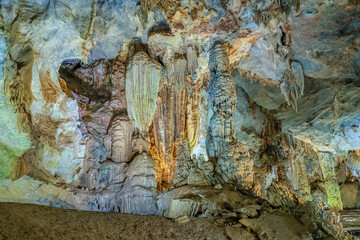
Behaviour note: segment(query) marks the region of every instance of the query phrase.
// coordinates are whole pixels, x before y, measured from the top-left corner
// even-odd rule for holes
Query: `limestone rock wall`
[[[240,192],[255,196],[276,207],[303,207],[321,200],[325,206],[336,210],[359,206],[360,157],[359,124],[359,20],[360,6],[352,1],[342,0],[323,3],[319,1],[171,1],[84,1],[47,0],[38,1],[1,1],[0,67],[0,128],[3,133],[0,137],[0,201],[29,202],[69,208],[173,216],[187,214],[192,216],[207,215],[227,207],[214,195],[223,193],[228,206],[242,213],[251,211],[242,209]]]

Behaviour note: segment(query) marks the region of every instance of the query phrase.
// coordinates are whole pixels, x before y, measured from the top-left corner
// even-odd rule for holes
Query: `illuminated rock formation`
[[[178,146],[182,144],[183,139],[187,139],[190,143],[191,148],[196,144],[200,121],[199,116],[199,102],[201,95],[201,84],[191,84],[191,75],[186,68],[193,67],[196,62],[196,56],[191,49],[188,58],[193,62],[188,64],[186,59],[182,58],[174,60],[168,58],[167,70],[167,83],[165,83],[159,93],[159,97],[153,123],[152,133],[154,138],[154,145],[157,150],[154,157],[158,159],[161,171],[161,179],[163,187],[167,188],[171,185],[174,178],[175,164],[178,153]]]
[[[236,106],[236,89],[230,74],[229,63],[224,43],[216,41],[213,45],[210,51],[209,68],[210,72],[209,93],[209,100],[213,113],[210,122],[210,130],[207,139],[207,151],[210,158],[214,158],[217,163],[216,171],[225,182],[229,182],[236,180],[243,188],[251,188],[253,184],[253,163],[243,145],[235,138],[233,112]]]
[[[163,80],[163,71],[162,67],[159,63],[152,59],[144,52],[138,52],[131,58],[127,67],[126,80],[126,94],[128,110],[128,113],[135,126],[139,129],[139,132],[142,137],[146,137],[146,136],[155,114],[157,97]]]
[[[40,1],[16,0],[0,2],[0,67],[0,201],[18,201],[78,209],[161,215],[175,217],[231,214],[260,237],[263,228],[249,217],[266,223],[274,209],[293,215],[303,223],[311,222],[304,237],[324,238],[330,236],[340,239],[346,235],[336,221],[336,217],[326,210],[336,211],[360,205],[360,172],[359,43],[359,27],[360,5],[355,1],[234,1],[203,0],[195,1],[96,1],[44,0]],[[283,223],[284,217],[274,218]]]

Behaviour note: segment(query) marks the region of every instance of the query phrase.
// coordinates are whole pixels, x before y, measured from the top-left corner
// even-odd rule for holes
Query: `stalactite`
[[[291,69],[293,77],[293,80],[295,84],[297,87],[296,93],[296,97],[299,99],[303,96],[304,92],[304,79],[303,70],[301,64],[298,62],[292,62],[291,65]]]
[[[197,54],[196,50],[194,46],[188,46],[187,49],[187,73],[192,77],[194,73],[197,68],[198,64],[197,59]]]
[[[193,146],[195,144],[199,125],[199,119],[198,115],[199,109],[199,98],[201,91],[201,85],[195,85],[190,83],[190,77],[187,72],[187,61],[180,55],[171,52],[167,53],[166,66],[167,80],[160,91],[154,118],[152,134],[154,141],[152,144],[156,149],[151,150],[154,159],[158,159],[159,165],[157,168],[162,172],[157,174],[162,177],[158,179],[158,189],[167,189],[171,184],[174,178],[175,164],[178,152],[178,147],[182,142],[184,138],[189,138]]]
[[[283,78],[283,80],[280,86],[281,91],[285,98],[285,99],[290,107],[291,105],[297,113],[298,107],[297,101],[303,96],[304,90],[304,78],[303,71],[301,65],[297,62],[292,62],[291,65],[291,69],[285,71]]]
[[[255,73],[243,69],[239,69],[239,68],[237,69],[240,75],[240,76],[244,76],[250,80],[252,81],[256,81],[260,82],[263,86],[280,86],[280,83],[269,78],[265,78],[255,74]]]
[[[186,59],[182,58],[177,58],[174,63],[174,78],[177,89],[182,90],[186,85],[187,81],[187,77],[186,66],[187,62]]]
[[[114,61],[111,67],[111,81],[113,85],[112,98],[115,102],[117,107],[117,109],[127,109],[126,95],[125,91],[126,73],[126,66],[124,62],[122,60],[122,54],[120,53],[116,59]]]
[[[167,54],[166,71],[166,83],[164,83],[169,85],[174,84],[179,91],[180,91],[184,88],[187,83],[187,71],[186,66],[187,68],[187,63],[186,59],[181,56],[179,57],[175,56],[175,54],[171,51],[170,50]]]
[[[157,175],[156,180],[157,186],[157,190],[160,191],[166,190],[166,189],[170,187],[168,184],[164,184],[162,178],[163,180],[163,163],[162,165],[163,159],[161,159],[159,153],[156,143],[154,128],[154,125],[152,124],[149,129],[149,135],[150,143],[149,154],[152,158],[154,161],[156,169]]]
[[[142,10],[145,14],[145,18],[147,19],[148,15],[149,12],[153,11],[155,7],[156,7],[163,11],[164,12],[173,11],[175,7],[179,4],[177,1],[171,0],[167,1],[155,0],[141,0],[140,3]]]
[[[169,186],[172,181],[173,177],[178,144],[181,143],[183,136],[184,138],[185,122],[185,110],[184,105],[186,102],[186,90],[178,91],[174,85],[164,85],[162,89],[159,93],[159,99],[153,123],[154,129],[154,137],[155,143],[160,160],[160,164],[162,171],[162,184]]]
[[[265,140],[261,148],[262,149],[259,149],[260,152],[264,151],[268,144],[272,142],[277,135],[282,132],[282,126],[281,121],[280,121],[266,109],[262,108],[261,110],[266,116],[263,126],[262,132],[261,133],[261,137]]]
[[[201,88],[198,86],[192,86],[192,88],[188,90],[187,95],[186,113],[185,132],[185,136],[188,140],[190,143],[190,147],[192,150],[196,143],[198,136],[200,125],[200,113],[199,115],[200,108],[200,104],[202,93]]]
[[[156,102],[163,76],[163,70],[161,64],[154,60],[150,59],[148,55],[144,52],[137,52],[131,59],[127,67],[126,82],[126,95],[128,112],[129,118],[135,122],[135,126],[139,128],[140,134],[146,137],[154,116],[156,108]]]

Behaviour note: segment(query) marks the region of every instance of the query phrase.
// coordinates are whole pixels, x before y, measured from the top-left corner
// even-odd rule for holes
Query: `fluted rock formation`
[[[156,153],[154,152],[153,157],[158,159],[161,177],[159,176],[165,188],[171,185],[174,178],[175,165],[176,157],[179,153],[178,146],[182,144],[183,139],[189,139],[191,148],[196,144],[200,121],[199,116],[199,102],[201,95],[201,84],[191,84],[191,75],[187,70],[187,59],[181,58],[173,60],[171,56],[167,63],[166,69],[167,73],[167,83],[165,83],[159,93],[159,97],[152,127],[152,134],[154,138],[154,147],[156,147]],[[196,62],[196,55],[193,58],[191,61]]]
[[[202,158],[191,157],[191,150],[189,141],[185,138],[182,143],[179,147],[177,156],[175,164],[175,169],[173,185],[177,186],[188,185],[201,185],[203,186],[210,185],[213,178],[214,167],[212,162],[206,161]]]
[[[285,72],[283,81],[280,86],[280,88],[288,104],[290,105],[297,111],[298,107],[297,103],[299,99],[303,96],[304,92],[304,78],[303,71],[301,65],[297,62],[292,62],[291,65],[291,69]]]
[[[216,171],[221,177],[223,181],[227,182],[236,181],[244,188],[251,188],[253,184],[253,163],[250,159],[246,150],[242,144],[235,138],[233,112],[236,106],[236,91],[234,83],[230,74],[228,58],[226,52],[226,48],[223,42],[216,41],[213,45],[210,51],[209,68],[210,72],[209,93],[209,100],[213,113],[210,122],[210,126],[207,138],[207,151],[210,158],[214,158],[217,162]]]
[[[120,211],[125,213],[148,214],[157,214],[156,199],[156,189],[157,185],[156,180],[156,170],[154,162],[150,155],[143,153],[136,156],[129,165],[127,169],[125,174],[126,178],[124,183],[124,187],[120,190],[116,197]]]
[[[129,116],[139,130],[141,135],[146,136],[153,119],[155,113],[157,97],[163,80],[163,68],[159,63],[152,59],[144,52],[138,52],[131,58],[127,67],[126,80],[126,96]]]
[[[0,115],[2,120],[0,122],[0,129],[7,129],[0,137],[0,165],[2,166],[0,169],[0,179],[4,179],[10,177],[16,177],[11,175],[17,163],[16,159],[21,156],[31,147],[31,143],[28,138],[27,134],[19,132],[16,122],[17,122],[17,117],[15,113],[14,108],[9,104],[5,95],[3,91],[0,92]],[[3,69],[5,57],[6,45],[5,38],[2,32],[0,35],[0,49],[1,53],[0,64],[0,68]],[[3,71],[0,71],[0,86],[4,86],[4,78]]]
[[[222,154],[225,141],[226,142],[231,142],[234,140],[233,127],[233,122],[232,113],[236,105],[236,90],[230,75],[229,64],[225,46],[224,43],[219,42],[215,42],[212,47],[210,54],[209,65],[210,75],[209,90],[209,102],[214,114],[211,119],[211,133],[209,134],[210,138],[214,138],[214,140],[210,139],[208,144],[214,146],[207,149],[211,157],[218,157]]]
[[[126,117],[117,117],[112,121],[111,138],[111,157],[112,161],[117,162],[127,162],[129,159],[132,152],[132,138],[134,131],[133,126],[129,119]]]
[[[175,165],[174,181],[173,182],[174,185],[185,185],[191,172],[194,167],[193,160],[192,162],[191,156],[191,152],[190,145],[188,141],[189,140],[183,140],[182,144],[180,145],[178,149],[179,153],[176,160]]]
[[[153,126],[154,145],[157,147],[157,156],[159,159],[159,165],[161,169],[161,181],[170,185],[173,178],[175,161],[177,153],[177,149],[179,144],[185,136],[184,135],[185,128],[186,110],[184,104],[186,104],[186,90],[180,91],[176,89],[175,85],[164,85],[159,94],[159,99],[154,119]]]

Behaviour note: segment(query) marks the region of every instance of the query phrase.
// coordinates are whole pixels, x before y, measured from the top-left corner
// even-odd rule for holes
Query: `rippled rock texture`
[[[360,6],[358,1],[339,0],[329,1],[202,0],[194,1],[114,0],[75,1],[63,0],[8,0],[1,2],[0,61],[0,201],[24,202],[77,209],[171,216],[207,216],[226,210],[265,222],[272,219],[280,224],[287,222],[285,212],[304,224],[309,220],[313,225],[306,225],[309,235],[298,235],[300,239],[330,236],[340,239],[346,237],[332,212],[360,206],[360,49]],[[285,209],[279,217],[263,215],[257,201],[265,202],[271,207]],[[259,236],[273,236],[249,219],[240,223]],[[245,195],[258,200],[241,203]]]

